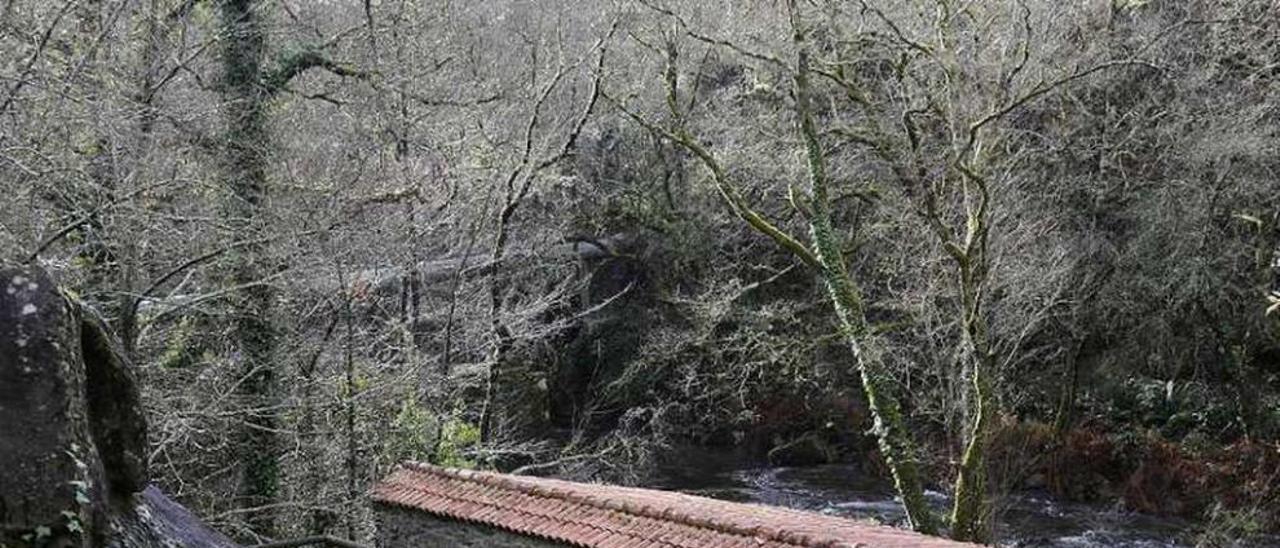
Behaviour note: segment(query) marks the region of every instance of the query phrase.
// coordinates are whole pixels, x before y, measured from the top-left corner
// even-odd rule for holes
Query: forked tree
[[[689,130],[687,114],[681,110],[677,39],[667,42],[665,84],[668,125],[657,122],[614,100],[632,120],[685,148],[709,170],[716,189],[730,209],[752,228],[788,250],[821,278],[857,367],[874,424],[873,430],[912,529],[937,535],[941,522],[928,506],[913,436],[904,418],[881,340],[868,319],[862,281],[850,272],[846,250],[843,234],[861,234],[862,226],[837,226],[834,199],[838,183],[830,176],[830,151],[846,144],[864,148],[868,171],[883,184],[857,189],[861,195],[875,195],[874,188],[893,187],[950,260],[957,296],[958,353],[968,418],[948,522],[953,539],[983,542],[989,538],[985,451],[991,423],[996,413],[997,357],[988,327],[987,295],[992,267],[988,249],[993,226],[994,177],[1008,177],[1017,161],[1015,137],[1005,123],[1010,114],[1069,83],[1110,68],[1145,64],[1129,58],[1069,66],[1065,71],[1052,72],[1032,59],[1033,13],[1023,2],[993,6],[941,1],[928,18],[917,14],[904,22],[864,0],[854,9],[805,10],[794,0],[784,3],[790,28],[789,60],[698,32],[676,12],[642,0],[642,4],[674,21],[677,28],[696,41],[727,49],[790,75],[796,135],[803,146],[809,188],[788,184],[790,204],[807,222],[808,235],[802,240],[754,209],[718,155]],[[869,59],[888,65],[888,71],[865,71]]]

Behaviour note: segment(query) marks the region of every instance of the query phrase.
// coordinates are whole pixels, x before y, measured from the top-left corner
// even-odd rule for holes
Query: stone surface
[[[131,365],[124,360],[119,344],[110,333],[106,324],[97,314],[85,309],[82,313],[80,342],[86,367],[86,395],[89,407],[90,430],[94,438],[105,470],[110,492],[114,494],[129,494],[141,491],[148,483],[147,456],[147,429],[140,396]]]
[[[211,548],[229,548],[237,546],[224,536],[208,527],[184,507],[174,501],[154,486],[147,486],[143,491],[132,496],[131,512],[115,515],[110,526],[111,533],[106,544],[114,548],[153,547]]]
[[[92,526],[95,514],[91,496],[102,484],[102,470],[93,456],[96,452],[88,427],[83,360],[80,349],[80,318],[75,307],[57,291],[51,279],[42,270],[22,269],[0,269],[0,389],[0,469],[6,472],[0,475],[0,530],[13,536],[45,526],[51,536],[61,529]]]
[[[0,548],[13,546],[230,547],[232,543],[148,484],[146,423],[132,369],[104,321],[93,312],[60,292],[49,275],[36,267],[0,268],[0,472]]]

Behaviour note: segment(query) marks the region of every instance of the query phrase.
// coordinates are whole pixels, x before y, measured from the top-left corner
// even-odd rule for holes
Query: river
[[[860,470],[856,465],[840,464],[800,467],[768,467],[750,466],[734,456],[695,450],[678,464],[664,466],[648,486],[721,499],[775,505],[897,525],[903,523],[904,517],[889,484]],[[1192,524],[1179,519],[1144,515],[1101,506],[1058,501],[1046,492],[1027,491],[1004,496],[997,511],[996,532],[998,545],[1014,547],[1120,547],[1153,548],[1193,546]],[[944,494],[930,491],[927,495],[941,512],[951,503]]]

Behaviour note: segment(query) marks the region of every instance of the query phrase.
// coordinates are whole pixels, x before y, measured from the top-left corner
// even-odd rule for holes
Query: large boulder
[[[234,546],[148,484],[146,424],[132,370],[104,322],[94,312],[61,293],[47,273],[37,268],[0,268],[0,471],[0,547],[17,546]]]

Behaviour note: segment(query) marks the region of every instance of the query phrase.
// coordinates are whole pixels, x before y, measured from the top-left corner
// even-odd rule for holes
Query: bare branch
[[[285,89],[291,80],[302,73],[313,68],[319,68],[342,77],[354,77],[362,80],[370,78],[374,73],[357,69],[348,65],[337,62],[324,55],[318,49],[307,49],[286,58],[278,69],[264,76],[262,84],[269,92],[277,92]]]
[[[611,97],[606,92],[604,96],[629,118],[650,131],[659,134],[694,154],[711,171],[713,180],[718,191],[733,213],[746,222],[755,230],[768,237],[795,255],[807,265],[820,270],[822,266],[812,251],[797,239],[776,226],[750,207],[742,197],[740,192],[728,178],[727,173],[713,154],[682,129],[674,132],[648,120]]]
[[[37,60],[41,57],[53,34],[63,18],[75,4],[76,0],[68,0],[58,12],[43,34],[39,43],[26,62],[14,85],[10,90],[4,102],[0,104],[0,113],[5,113],[16,99],[21,90],[28,82],[28,78]]]
[[[656,12],[671,18],[692,38],[710,45],[727,48],[746,57],[770,64],[783,69],[789,69],[788,65],[779,58],[763,53],[752,51],[726,40],[716,38],[697,32],[679,15],[673,11],[656,5],[650,0],[636,0],[643,5]]]
[[[472,107],[496,102],[505,96],[499,92],[481,98],[466,100],[444,99],[431,98],[406,89],[401,88],[396,91],[424,106],[435,107],[439,106],[448,107]]]
[[[1022,106],[1052,91],[1070,83],[1108,69],[1124,66],[1142,66],[1151,68],[1163,73],[1163,69],[1147,61],[1138,59],[1125,59],[1105,62],[1083,70],[1078,70],[1068,75],[1049,82],[1042,82],[1023,95],[1011,101],[1003,107],[988,114],[969,126],[967,141],[958,157],[963,157],[972,149],[977,140],[977,135],[980,130],[987,125],[1002,118]]]
[[[45,251],[51,246],[72,232],[90,221],[96,216],[108,209],[125,202],[143,193],[170,185],[177,181],[170,180],[138,188],[122,197],[110,201],[87,212],[46,239],[27,257],[24,264],[30,264],[39,259],[39,255]]]
[[[589,119],[601,95],[601,81],[603,77],[607,48],[605,44],[613,37],[619,22],[615,20],[611,26],[609,33],[596,44],[593,49],[599,48],[599,54],[591,86],[590,96],[579,117],[572,128],[568,137],[558,152],[539,163],[534,169],[535,173],[547,168],[559,162],[571,154],[584,126]]]
[[[933,55],[933,49],[906,36],[899,26],[880,9],[872,6],[865,0],[859,0],[864,12],[870,11],[889,28],[897,40],[911,49],[915,50],[926,55]]]

